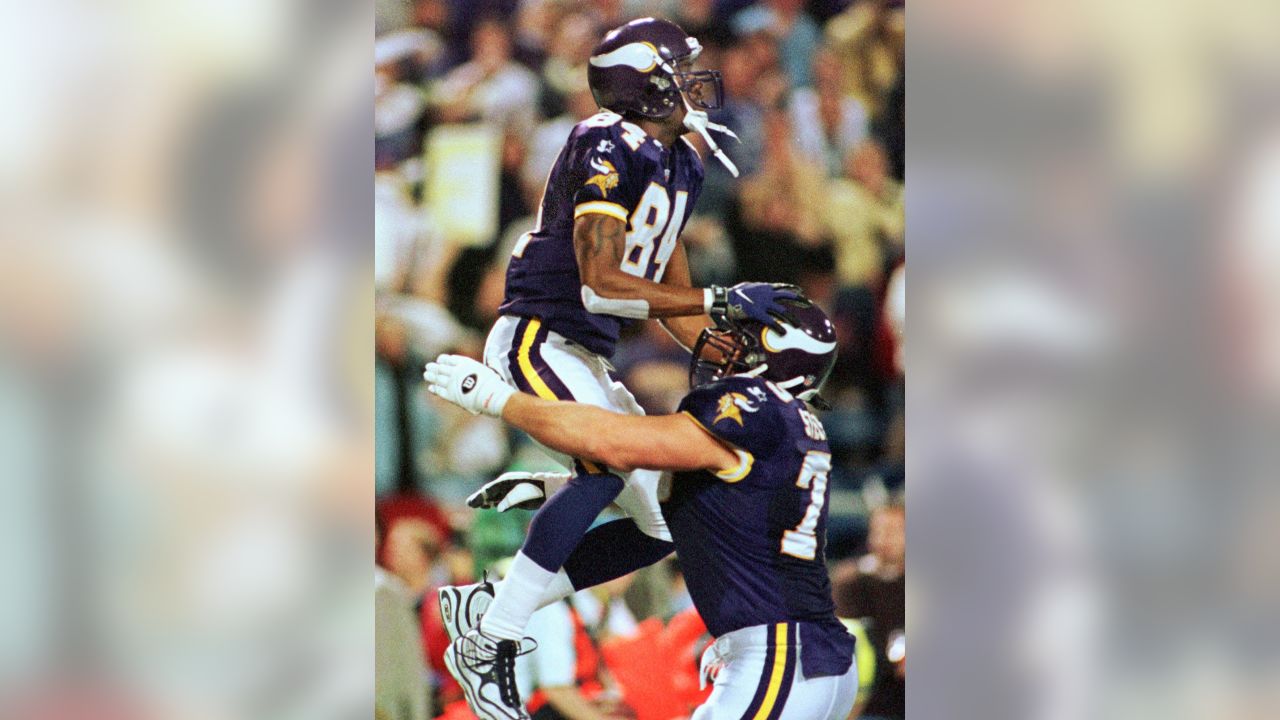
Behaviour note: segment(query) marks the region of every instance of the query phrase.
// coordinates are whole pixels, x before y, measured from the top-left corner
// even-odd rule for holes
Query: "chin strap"
[[[736,179],[740,174],[738,168],[726,155],[711,136],[708,130],[714,130],[726,134],[741,143],[740,138],[730,129],[723,125],[710,122],[706,112],[692,107],[684,93],[677,85],[677,90],[686,109],[686,113],[683,123],[686,128],[699,134],[707,143],[712,153]],[[674,68],[661,58],[655,55],[661,68],[672,77],[673,81],[677,74]]]
[[[685,127],[701,135],[713,153],[735,178],[739,177],[739,172],[736,166],[721,149],[708,131],[713,130],[723,133],[741,142],[736,133],[723,125],[710,122],[706,112],[694,109],[684,97],[682,92],[681,96],[686,108],[686,113],[683,123]]]

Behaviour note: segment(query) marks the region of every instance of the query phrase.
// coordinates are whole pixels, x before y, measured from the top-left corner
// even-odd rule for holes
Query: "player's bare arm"
[[[623,272],[622,267],[626,245],[626,226],[621,220],[604,214],[591,213],[580,216],[574,223],[574,245],[583,288],[584,303],[592,311],[594,306],[601,311],[628,317],[663,318],[706,314],[704,290],[655,282]]]
[[[491,369],[475,360],[455,355],[442,355],[428,365],[424,374],[430,392],[471,412],[499,417],[530,434],[533,438],[554,450],[579,458],[597,462],[619,471],[629,471],[639,467],[673,471],[707,469],[719,471],[736,467],[740,463],[737,453],[707,432],[692,418],[683,414],[656,416],[624,415],[586,404],[547,400],[517,391],[506,383]]]
[[[684,284],[656,282],[623,271],[622,267],[627,248],[626,226],[620,219],[600,213],[587,213],[574,220],[574,246],[582,287],[582,302],[589,312],[637,319],[691,317],[695,321],[682,324],[677,339],[688,348],[707,324],[697,317],[709,314],[713,318],[751,318],[776,328],[778,319],[787,318],[787,308],[780,302],[799,298],[799,289],[794,286],[774,283],[741,283],[731,288],[714,286],[705,289],[688,287],[686,260]],[[672,252],[672,261],[685,260],[682,253]]]
[[[522,392],[511,397],[503,409],[501,417],[547,446],[575,457],[590,459],[616,470],[629,471],[639,467],[676,471],[708,469],[719,471],[736,467],[740,460],[735,452],[701,428],[692,418],[684,414],[653,416],[622,415],[584,404],[544,400]]]
[[[669,334],[686,349],[692,349],[703,329],[713,324],[709,315],[701,315],[665,317],[660,321]],[[692,287],[692,282],[685,247],[681,243],[674,250],[668,264],[666,272],[662,279],[662,283],[678,287]]]

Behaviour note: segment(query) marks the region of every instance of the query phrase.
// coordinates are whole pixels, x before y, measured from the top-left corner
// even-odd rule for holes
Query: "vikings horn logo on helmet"
[[[600,107],[625,116],[632,115],[652,119],[666,118],[682,103],[681,91],[687,92],[687,101],[697,110],[715,110],[723,105],[723,86],[718,71],[690,69],[702,50],[701,44],[672,22],[649,17],[634,20],[610,32],[593,51],[588,63],[588,82],[594,97]]]
[[[653,44],[646,42],[633,42],[605,54],[591,57],[588,62],[593,66],[604,68],[625,65],[643,73],[651,72],[661,62],[661,58]]]

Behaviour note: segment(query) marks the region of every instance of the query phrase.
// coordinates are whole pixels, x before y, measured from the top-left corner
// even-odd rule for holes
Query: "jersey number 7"
[[[816,529],[826,497],[826,491],[831,464],[831,456],[828,452],[810,451],[805,457],[796,483],[797,487],[810,490],[810,500],[802,520],[794,529],[784,531],[781,543],[781,553],[806,560],[816,559],[817,545]]]

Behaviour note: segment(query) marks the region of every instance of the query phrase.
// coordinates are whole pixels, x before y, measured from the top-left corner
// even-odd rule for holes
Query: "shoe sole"
[[[478,695],[478,689],[474,687],[466,676],[458,668],[455,661],[453,643],[451,643],[449,648],[444,655],[446,668],[459,684],[463,690],[469,709],[481,720],[530,720],[530,717],[526,711],[516,716],[504,714],[496,715],[483,712],[480,703],[481,699]],[[485,704],[492,705],[490,701],[484,700]]]

